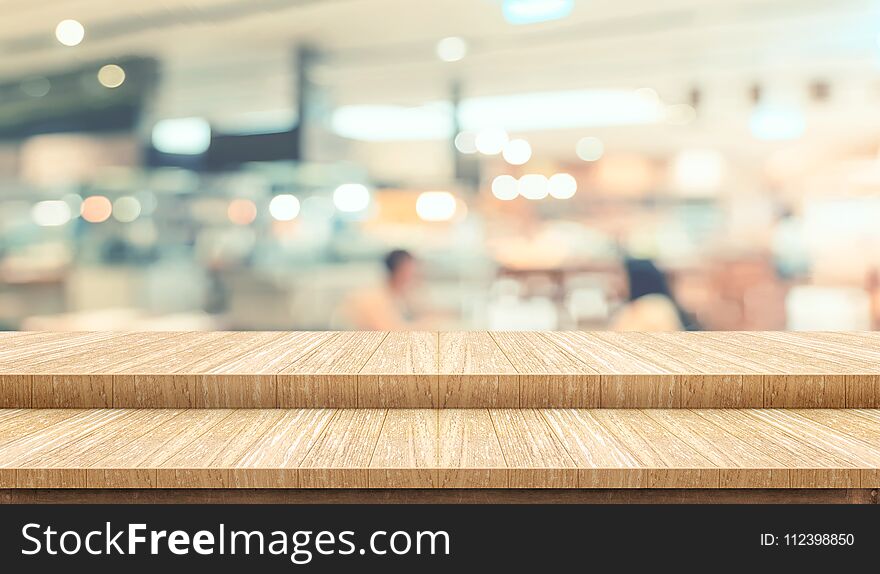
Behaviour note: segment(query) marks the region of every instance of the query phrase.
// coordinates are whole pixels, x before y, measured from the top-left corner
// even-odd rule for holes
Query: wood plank
[[[537,409],[493,409],[489,410],[504,458],[508,465],[509,487],[514,488],[577,488],[578,474],[576,465],[540,413]]]
[[[157,470],[157,488],[221,488],[233,486],[229,474],[230,467],[244,456],[251,445],[281,422],[285,411],[272,409],[256,410],[234,410],[209,432],[202,435],[185,449],[164,461]]]
[[[390,409],[387,413],[369,465],[368,481],[371,488],[436,488],[439,484],[438,457],[438,411],[431,409]]]
[[[358,374],[377,349],[386,336],[388,332],[371,331],[369,332],[346,332],[334,333],[323,346],[293,362],[277,373],[277,406],[281,408],[312,408],[317,407],[340,408],[352,408],[357,407]]]
[[[680,406],[680,387],[674,371],[667,366],[648,359],[645,353],[633,354],[624,340],[615,333],[602,334],[578,332],[545,333],[548,338],[569,353],[584,362],[601,375],[600,406],[604,408],[671,408]]]
[[[568,407],[587,408],[600,407],[600,377],[599,373],[543,336],[539,333],[511,332],[492,332],[491,335],[519,374],[520,388],[520,406],[524,408],[564,408]]]
[[[478,407],[501,408],[519,406],[519,381],[517,371],[488,332],[440,332],[439,337],[439,408],[473,408]]]
[[[637,456],[640,461],[649,467],[647,474],[647,488],[716,488],[720,486],[720,475],[718,467],[685,442],[669,432],[662,426],[641,411],[624,411],[608,409],[598,409],[591,412],[593,417],[617,438],[622,445]]]
[[[648,467],[616,436],[612,433],[593,416],[593,410],[554,409],[544,409],[541,413],[578,467],[578,487],[583,488],[648,488]]]
[[[447,409],[438,411],[439,421],[439,467],[438,485],[442,488],[505,488],[509,486],[507,465],[489,412],[485,409]]]
[[[439,408],[438,379],[438,351],[439,341],[437,332],[391,332],[382,341],[378,348],[361,370],[358,376],[358,406],[365,408]]]
[[[301,488],[369,488],[369,467],[387,411],[383,409],[341,409],[328,424],[315,445],[307,455],[300,466],[299,483]]]
[[[334,415],[335,411],[327,409],[293,409],[282,411],[282,416],[277,425],[254,443],[232,466],[229,479],[231,486],[243,488],[299,488],[298,468],[307,454],[316,443]]]

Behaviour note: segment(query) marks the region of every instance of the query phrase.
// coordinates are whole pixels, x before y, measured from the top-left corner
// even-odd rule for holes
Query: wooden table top
[[[880,333],[716,332],[684,333],[542,332],[475,332],[178,332],[0,333],[0,407],[34,407],[299,408],[395,408],[493,408],[516,407],[553,408],[680,408],[839,407],[872,408],[880,406]]]
[[[0,411],[0,488],[880,488],[880,410],[677,409],[159,409],[22,409]]]

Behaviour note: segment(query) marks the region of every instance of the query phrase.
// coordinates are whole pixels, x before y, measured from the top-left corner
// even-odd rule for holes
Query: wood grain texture
[[[25,409],[0,411],[0,467],[4,488],[385,488],[724,488],[863,488],[876,486],[880,463],[880,410],[678,409],[224,409]]]
[[[439,408],[472,407],[502,408],[519,406],[519,380],[517,371],[488,332],[440,332],[439,337]]]
[[[377,332],[175,332],[163,333],[5,333],[0,354],[0,408],[303,408],[515,408],[876,408],[880,403],[880,336],[872,333],[616,333],[556,332],[521,333]]]
[[[358,407],[358,374],[386,337],[386,332],[371,331],[373,332],[349,332],[335,333],[324,345],[281,370],[277,375],[277,406],[281,408],[308,407],[352,408]]]
[[[439,338],[436,332],[391,332],[382,341],[375,353],[371,356],[358,375],[358,406],[366,408],[394,407],[403,408],[439,408],[438,374],[439,356]]]
[[[491,335],[519,374],[520,390],[519,405],[524,408],[559,407],[569,407],[588,408],[600,406],[600,376],[598,372],[539,333],[511,332],[492,332]]]

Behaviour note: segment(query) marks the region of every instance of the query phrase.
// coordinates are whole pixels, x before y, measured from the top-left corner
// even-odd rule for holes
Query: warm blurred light
[[[429,221],[447,221],[452,219],[456,212],[456,199],[451,193],[444,191],[428,191],[420,194],[416,203],[416,213],[422,220]]]
[[[55,32],[57,40],[65,46],[75,46],[81,43],[84,37],[85,31],[83,26],[80,22],[70,19],[61,21],[56,27]]]
[[[510,175],[499,175],[493,179],[491,186],[492,194],[498,199],[506,201],[513,200],[519,195],[517,179]]]
[[[519,25],[543,22],[565,18],[571,13],[574,5],[574,0],[503,0],[502,9],[506,21],[512,24]]]
[[[124,83],[126,76],[124,69],[118,65],[112,64],[108,64],[101,67],[97,75],[98,80],[101,85],[108,88],[116,88],[120,86]]]
[[[719,152],[709,149],[691,149],[682,151],[675,157],[674,168],[674,178],[676,187],[681,191],[689,194],[714,191],[720,186],[723,180],[725,164],[723,156]]]
[[[98,223],[106,221],[111,215],[112,211],[112,204],[108,198],[100,195],[94,195],[84,199],[81,205],[81,215],[84,220],[93,223]]]
[[[686,125],[692,122],[696,117],[696,111],[694,107],[688,104],[673,104],[665,107],[665,121],[672,125]]]
[[[604,152],[604,144],[599,138],[589,136],[579,139],[576,148],[576,152],[579,158],[585,161],[596,161],[600,159]]]
[[[507,162],[513,165],[521,165],[527,163],[531,157],[532,151],[530,144],[524,139],[513,139],[506,143],[503,148],[502,155]]]
[[[239,198],[230,202],[227,211],[227,215],[230,221],[237,225],[248,225],[256,219],[257,213],[257,209],[255,203],[248,199]]]
[[[759,140],[777,141],[797,139],[806,131],[806,121],[801,111],[795,107],[789,106],[761,105],[753,111],[749,124],[752,135]]]
[[[577,182],[573,176],[567,173],[557,173],[549,178],[547,187],[549,195],[557,199],[568,199],[574,196],[577,190]]]
[[[495,155],[501,153],[508,140],[508,134],[504,130],[495,128],[490,128],[479,131],[476,135],[475,142],[476,149],[481,153],[488,155]]]
[[[398,106],[360,105],[342,106],[333,112],[331,122],[334,132],[343,137],[366,141],[404,141],[437,140],[451,137],[453,130],[451,107],[448,102],[432,102],[417,106],[410,107]]]
[[[647,88],[642,88],[636,89],[634,93],[639,97],[647,101],[654,103],[658,103],[660,100],[658,93],[654,89],[645,87]]]
[[[353,183],[339,185],[334,191],[333,196],[333,201],[336,208],[343,212],[350,213],[359,212],[365,210],[368,206],[370,202],[370,191],[365,185]]]
[[[454,62],[463,59],[467,53],[467,44],[464,39],[457,37],[448,37],[441,40],[437,43],[436,50],[437,56],[442,60],[446,62]]]
[[[549,194],[548,186],[548,180],[545,176],[538,174],[526,174],[519,179],[518,186],[518,190],[519,194],[528,199],[533,200],[539,200],[544,198]]]
[[[205,119],[196,117],[185,118],[169,119],[161,120],[154,125],[152,132],[152,146],[162,153],[186,155],[199,155],[210,149],[211,131],[210,125]]]
[[[118,221],[125,223],[135,221],[141,214],[141,204],[135,197],[129,196],[125,196],[117,198],[113,203],[113,217]]]
[[[52,201],[42,201],[35,204],[31,211],[32,218],[37,225],[45,227],[59,226],[68,222],[71,218],[71,213],[70,206],[64,201],[54,200]]]
[[[476,143],[475,144],[476,133],[469,131],[462,131],[456,135],[454,142],[456,149],[463,154],[472,154],[477,152]]]
[[[282,194],[274,197],[269,204],[269,211],[271,216],[278,221],[289,221],[295,219],[300,212],[300,203],[296,196],[288,194]]]
[[[40,98],[46,96],[49,92],[51,88],[51,83],[47,78],[40,76],[25,79],[20,85],[22,92],[31,97]]]

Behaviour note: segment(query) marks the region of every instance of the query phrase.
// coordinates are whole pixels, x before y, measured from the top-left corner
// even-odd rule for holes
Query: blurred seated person
[[[356,292],[345,302],[343,312],[347,322],[352,328],[360,330],[406,330],[430,328],[430,318],[425,315],[417,301],[418,287],[421,281],[418,261],[409,251],[397,249],[388,253],[383,260],[387,274],[384,283],[374,288],[364,289]]]
[[[657,268],[652,260],[628,258],[623,262],[628,285],[627,301],[612,319],[610,329],[617,331],[666,331],[699,330],[696,321],[685,312],[673,297],[665,274]]]

